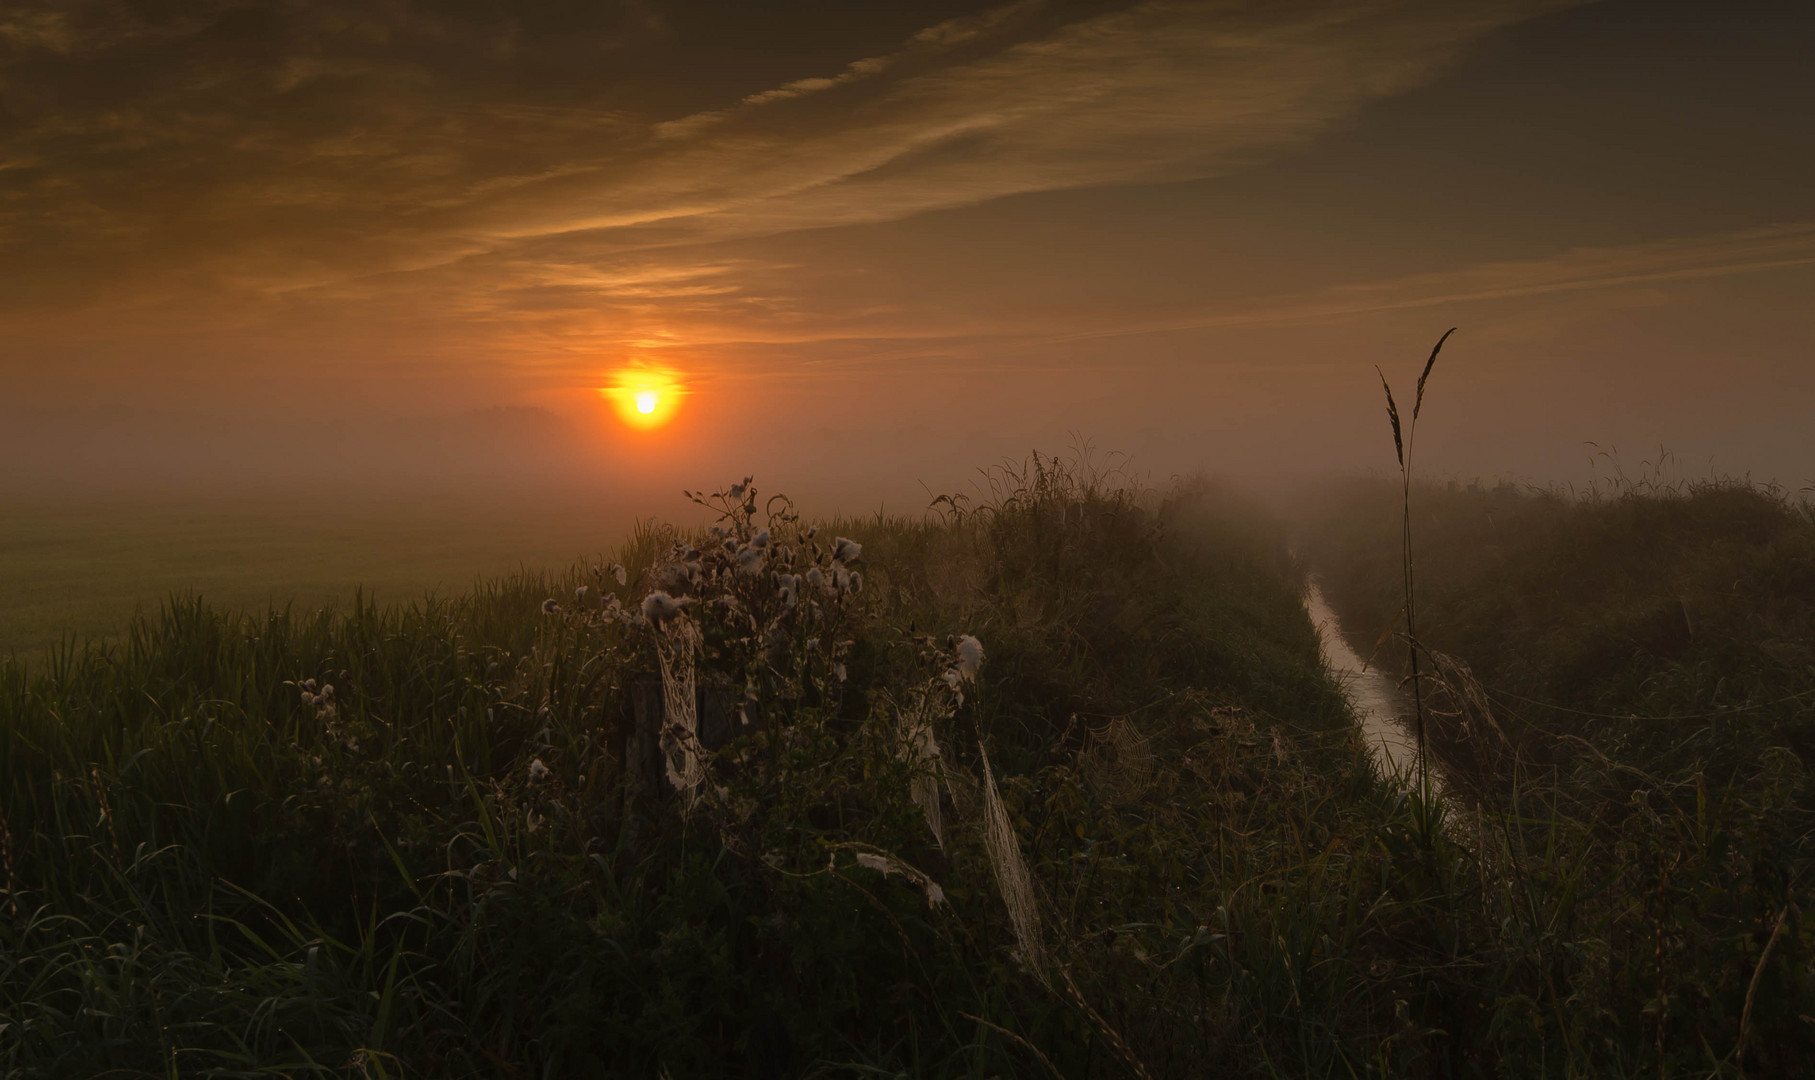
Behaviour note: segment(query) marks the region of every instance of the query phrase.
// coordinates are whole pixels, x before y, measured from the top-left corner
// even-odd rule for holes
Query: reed
[[[1409,678],[1414,700],[1414,732],[1418,755],[1418,790],[1422,804],[1429,807],[1431,798],[1423,680],[1420,670],[1420,648],[1416,624],[1416,562],[1413,551],[1412,502],[1413,483],[1412,460],[1417,422],[1420,415],[1427,382],[1443,345],[1457,328],[1451,328],[1442,335],[1432,350],[1417,381],[1411,419],[1402,432],[1400,414],[1389,383],[1377,367],[1385,395],[1400,477],[1401,501],[1401,579],[1404,599],[1400,614],[1405,618],[1410,672]]]

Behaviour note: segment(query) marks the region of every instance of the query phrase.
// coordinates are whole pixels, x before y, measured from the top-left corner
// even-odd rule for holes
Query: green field
[[[1426,575],[1423,630],[1434,754],[1448,782],[1435,802],[1376,770],[1298,597],[1309,569],[1358,627],[1391,620],[1398,577],[1396,491],[1358,482],[1328,490],[1296,529],[1246,497],[1198,480],[1155,492],[1043,460],[997,476],[990,500],[927,517],[808,522],[748,491],[720,496],[716,532],[645,524],[609,557],[626,570],[521,572],[419,603],[247,612],[182,601],[134,623],[108,647],[0,669],[0,1076],[326,1076],[1797,1077],[1814,1051],[1815,788],[1808,765],[1812,521],[1798,506],[1738,485],[1580,501],[1523,493],[1414,492]]]
[[[0,652],[36,661],[68,634],[92,641],[118,636],[136,610],[153,611],[173,596],[199,597],[223,611],[254,611],[292,603],[300,610],[350,602],[357,591],[381,602],[403,602],[467,591],[478,581],[529,568],[563,567],[617,547],[634,523],[635,515],[611,503],[571,491],[472,498],[298,497],[286,500],[178,495],[156,500],[140,497],[64,499],[14,497],[0,503]],[[686,507],[676,494],[673,510]]]

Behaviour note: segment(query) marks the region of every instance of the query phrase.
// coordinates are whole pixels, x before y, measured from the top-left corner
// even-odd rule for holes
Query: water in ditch
[[[1342,626],[1323,595],[1314,576],[1307,582],[1303,602],[1320,638],[1328,670],[1347,695],[1362,730],[1363,738],[1384,775],[1414,778],[1417,759],[1416,741],[1408,725],[1412,704],[1383,672],[1365,664],[1345,638]]]

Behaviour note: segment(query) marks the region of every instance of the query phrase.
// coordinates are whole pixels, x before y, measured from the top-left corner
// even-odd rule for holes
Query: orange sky
[[[233,473],[418,476],[489,461],[498,471],[580,469],[692,487],[758,470],[858,507],[948,486],[975,465],[1088,436],[1160,476],[1201,466],[1251,476],[1388,465],[1373,365],[1407,378],[1443,329],[1460,325],[1433,388],[1423,461],[1457,475],[1576,478],[1596,441],[1640,459],[1662,441],[1690,466],[1815,482],[1806,418],[1815,402],[1815,184],[1815,13],[1795,3],[1343,2],[901,4],[41,3],[0,9],[0,445],[16,482],[149,484]],[[598,392],[628,367],[668,370],[687,391],[667,424],[633,431]]]

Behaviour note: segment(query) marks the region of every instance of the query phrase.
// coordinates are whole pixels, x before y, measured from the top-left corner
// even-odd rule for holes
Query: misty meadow
[[[1815,1070],[1815,319],[1815,18],[1802,3],[1622,0],[1121,0],[480,3],[475,0],[16,0],[0,16],[0,1078],[178,1077],[1793,1078]]]
[[[1624,1074],[1662,1068],[1794,1076],[1810,1046],[1810,952],[1796,921],[1810,881],[1811,546],[1809,508],[1737,483],[1596,493],[1419,490],[1423,629],[1375,644],[1395,672],[1416,648],[1430,671],[1421,696],[1433,784],[1370,748],[1300,597],[1310,572],[1362,634],[1401,621],[1399,491],[1358,480],[1321,493],[1298,526],[1252,498],[1200,479],[1156,491],[1075,462],[1037,458],[923,517],[810,521],[748,479],[707,497],[715,523],[692,531],[651,523],[595,564],[513,576],[427,604],[238,614],[180,598],[134,620],[121,639],[2,668],[7,1054],[19,1076],[134,1072],[413,1075],[887,1072],[911,1075]]]

